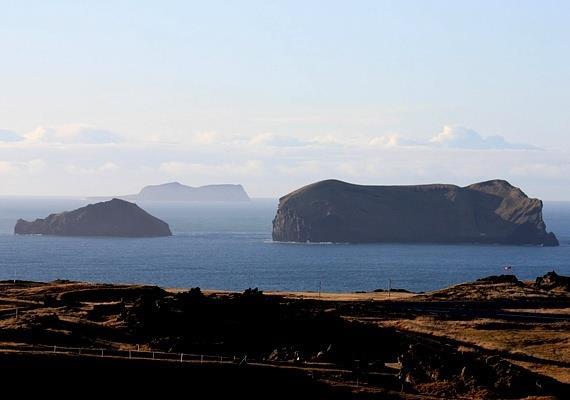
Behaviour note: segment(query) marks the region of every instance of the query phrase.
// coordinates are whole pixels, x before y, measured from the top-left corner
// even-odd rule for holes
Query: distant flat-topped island
[[[273,241],[297,242],[375,243],[380,242],[425,243],[482,243],[526,245],[558,246],[559,242],[554,234],[547,232],[542,215],[542,201],[530,198],[519,189],[502,180],[493,180],[464,187],[442,184],[407,186],[371,186],[357,185],[335,180],[325,180],[301,188],[281,198],[273,224]]]
[[[44,219],[36,219],[33,223],[19,218],[14,229],[14,233],[19,235],[32,234],[66,236],[101,236],[124,237],[152,237],[171,236],[172,234],[167,223],[151,215],[133,203],[118,199],[88,205],[75,210],[50,215]]]
[[[241,184],[216,184],[197,187],[188,186],[177,182],[171,182],[162,184],[145,186],[138,194],[134,194],[114,197],[129,201],[147,201],[170,202],[223,202],[227,203],[240,202],[249,202],[250,198]],[[110,197],[93,197],[88,199],[102,201]]]

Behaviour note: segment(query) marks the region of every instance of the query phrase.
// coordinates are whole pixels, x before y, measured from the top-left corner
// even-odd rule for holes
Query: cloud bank
[[[7,130],[0,130],[0,142],[18,142],[24,140],[24,137],[15,132]]]
[[[26,134],[4,135],[12,140],[0,142],[0,172],[3,184],[0,188],[0,194],[108,195],[137,192],[142,186],[176,180],[191,185],[219,183],[242,183],[253,197],[277,197],[303,185],[322,179],[335,178],[358,183],[381,184],[453,183],[463,185],[488,179],[503,178],[523,187],[532,195],[547,198],[570,198],[570,191],[560,191],[559,187],[570,187],[570,158],[564,150],[535,150],[533,146],[514,144],[502,137],[482,135],[473,130],[459,126],[445,126],[439,134],[413,139],[397,133],[374,136],[366,135],[334,135],[321,132],[311,135],[259,133],[248,136],[214,132],[193,133],[179,138],[177,142],[162,140],[159,134],[152,140],[129,138],[110,131],[84,125],[65,125],[54,128],[38,128]]]
[[[454,126],[446,125],[440,133],[430,139],[429,144],[436,146],[440,146],[449,148],[486,150],[497,149],[535,149],[535,147],[524,144],[511,143],[506,141],[504,137],[496,135],[492,136],[483,136],[474,130],[461,126]]]
[[[24,136],[28,141],[35,142],[59,143],[66,144],[75,143],[82,144],[102,144],[119,143],[123,141],[122,136],[114,132],[108,130],[100,129],[86,125],[78,124],[70,124],[57,127],[46,127],[40,126]]]

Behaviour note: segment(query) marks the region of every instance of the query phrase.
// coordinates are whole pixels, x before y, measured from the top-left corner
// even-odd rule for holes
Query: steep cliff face
[[[70,236],[107,236],[130,237],[147,237],[168,236],[172,235],[168,224],[143,210],[135,204],[122,200],[114,199],[109,201],[89,205],[72,211],[49,215],[46,219],[36,219],[33,223],[21,219],[17,221],[14,230],[15,234],[36,234]]]
[[[303,187],[281,198],[273,224],[273,240],[299,242],[340,242],[355,243],[378,242],[414,242],[526,244],[550,246],[559,245],[555,235],[547,232],[542,216],[542,201],[528,197],[519,189],[502,180],[496,180],[474,184],[464,188],[452,185],[384,186],[361,186],[334,180],[326,180]]]

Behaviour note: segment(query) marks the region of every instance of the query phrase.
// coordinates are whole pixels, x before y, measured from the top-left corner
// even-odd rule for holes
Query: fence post
[[[155,353],[153,350],[152,354],[152,358],[154,361],[155,357]]]
[[[101,349],[101,357],[104,357],[104,349]]]
[[[203,361],[203,355],[201,355],[200,358],[200,362],[202,365]]]
[[[180,356],[180,361],[182,364],[183,360],[183,355],[185,354],[181,353]]]
[[[53,353],[56,353],[56,347],[58,346],[54,345],[53,349]]]

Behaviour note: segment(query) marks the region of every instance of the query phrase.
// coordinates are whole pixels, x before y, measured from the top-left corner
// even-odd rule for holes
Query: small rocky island
[[[14,229],[14,234],[35,234],[69,236],[102,236],[125,237],[150,237],[171,236],[172,234],[167,223],[151,215],[133,203],[118,199],[88,205],[77,210],[53,214],[44,219],[36,219],[33,223],[19,218]]]
[[[529,198],[525,193],[503,180],[494,180],[463,187],[441,184],[409,186],[369,186],[357,185],[335,180],[325,180],[301,188],[281,198],[273,224],[273,241],[357,243],[390,242],[475,243],[557,246],[559,242],[554,234],[547,232],[542,215],[542,200]]]
[[[218,184],[195,187],[182,184],[178,182],[171,182],[162,184],[145,186],[138,194],[119,196],[120,199],[131,201],[147,201],[170,202],[249,202],[250,198],[241,184]],[[98,200],[109,199],[104,197],[90,198]]]

